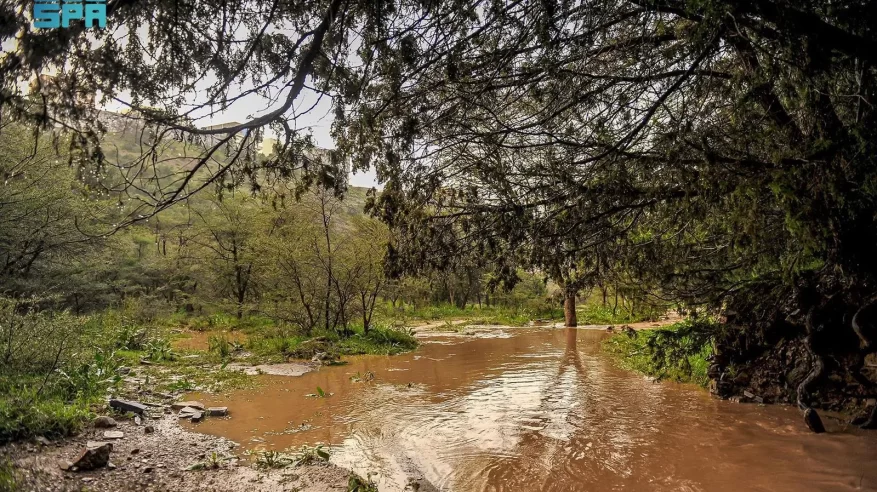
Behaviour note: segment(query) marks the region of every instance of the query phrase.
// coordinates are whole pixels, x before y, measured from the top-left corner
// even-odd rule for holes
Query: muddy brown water
[[[795,408],[744,404],[716,400],[697,387],[672,383],[657,383],[617,367],[599,348],[605,333],[588,329],[503,328],[476,338],[437,336],[427,338],[416,352],[394,357],[368,356],[351,358],[349,365],[329,367],[296,378],[265,376],[262,387],[222,396],[192,394],[209,404],[228,405],[232,416],[227,419],[211,419],[195,426],[197,431],[231,438],[249,449],[283,449],[321,442],[331,444],[331,461],[364,476],[371,471],[382,491],[405,490],[410,478],[424,480],[441,491],[585,491],[589,490],[680,491],[798,491],[877,490],[877,435],[828,420],[830,433],[816,436],[806,431]],[[353,382],[351,376],[372,372],[376,378],[370,382]],[[331,395],[325,398],[308,397],[318,386]]]

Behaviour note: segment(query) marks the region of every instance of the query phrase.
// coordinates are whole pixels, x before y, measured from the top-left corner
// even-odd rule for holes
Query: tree
[[[868,27],[877,17],[874,2],[810,3],[659,0],[603,2],[597,5],[532,2],[477,5],[470,13],[437,22],[427,13],[398,44],[397,56],[384,58],[357,99],[350,99],[335,134],[356,161],[371,161],[388,183],[378,205],[390,225],[412,238],[401,242],[400,257],[431,245],[429,238],[458,224],[461,242],[479,241],[497,257],[511,257],[547,236],[551,241],[577,243],[582,256],[606,246],[619,246],[606,266],[660,288],[660,294],[674,301],[728,308],[738,314],[733,321],[749,328],[719,342],[734,358],[747,359],[733,347],[756,345],[767,351],[788,332],[796,333],[809,349],[812,371],[799,385],[797,399],[813,429],[819,430],[808,395],[824,375],[824,355],[857,353],[859,344],[873,347],[871,314],[877,276],[875,224],[875,65],[875,37]],[[567,249],[522,258],[529,265],[577,264]],[[838,368],[844,381],[855,364]]]
[[[228,298],[234,303],[237,319],[243,317],[245,303],[254,296],[257,289],[260,264],[257,257],[258,243],[262,238],[273,234],[275,229],[273,217],[253,199],[245,196],[234,195],[221,198],[215,197],[191,208],[199,220],[194,225],[195,233],[191,238],[192,244],[200,247],[200,259],[205,262],[210,281],[219,294]]]
[[[354,222],[354,230],[348,236],[348,242],[350,253],[350,261],[354,264],[355,289],[358,299],[364,333],[368,334],[379,297],[383,292],[388,280],[385,274],[383,260],[389,238],[385,225],[371,219],[360,218]]]

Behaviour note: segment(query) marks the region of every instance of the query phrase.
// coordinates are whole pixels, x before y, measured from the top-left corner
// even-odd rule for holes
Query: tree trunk
[[[565,293],[564,305],[565,327],[577,327],[576,304],[576,292],[568,289]]]

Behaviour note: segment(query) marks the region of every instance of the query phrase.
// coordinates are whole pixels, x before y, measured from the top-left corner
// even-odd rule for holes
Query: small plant
[[[176,359],[176,355],[171,346],[171,343],[165,339],[154,339],[146,344],[147,359],[154,362],[172,361]]]
[[[310,446],[304,445],[298,449],[298,450],[294,455],[294,464],[295,466],[312,464],[315,463],[328,461],[330,457],[329,452],[323,448],[322,443],[315,446]]]
[[[57,370],[61,377],[60,384],[70,399],[78,397],[89,399],[103,393],[107,387],[117,385],[122,379],[117,371],[120,363],[113,352],[107,353],[98,348],[94,353],[91,360],[82,364],[71,370]]]
[[[148,341],[146,330],[132,323],[123,323],[116,332],[116,340],[115,344],[116,348],[124,350],[141,350],[144,348]]]
[[[348,481],[347,492],[378,492],[377,484],[370,478],[376,473],[372,472],[369,472],[366,479],[364,479],[355,474],[350,474]]]
[[[217,452],[214,451],[207,455],[204,461],[194,463],[185,469],[191,471],[202,470],[214,470],[218,469],[227,461],[231,460],[233,458],[223,456]]]
[[[273,469],[284,468],[293,463],[293,459],[277,451],[271,450],[258,453],[256,459],[256,466],[262,468],[269,468]]]
[[[321,387],[317,386],[316,391],[315,393],[307,394],[308,397],[325,398],[330,396],[334,393],[328,393],[324,391]]]
[[[173,392],[181,392],[192,391],[196,389],[196,384],[191,380],[187,378],[181,379],[167,384],[167,389]]]
[[[229,357],[233,351],[232,346],[229,341],[225,336],[219,336],[213,335],[208,338],[208,343],[209,351],[216,353],[223,359],[225,359]]]
[[[229,460],[229,457],[224,457],[215,451],[214,451],[209,455],[207,456],[205,462],[206,468],[213,469],[218,469],[224,462]]]

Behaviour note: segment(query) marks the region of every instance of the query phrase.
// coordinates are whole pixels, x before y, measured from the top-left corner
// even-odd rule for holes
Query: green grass
[[[360,355],[364,354],[385,355],[392,355],[416,349],[418,341],[405,330],[386,327],[372,327],[367,334],[359,327],[353,327],[351,336],[342,336],[333,331],[317,330],[310,337],[294,333],[286,333],[283,329],[277,328],[251,331],[245,346],[254,354],[264,357],[274,357],[308,359],[319,353],[327,353],[331,359],[341,355]]]
[[[622,367],[661,379],[694,383],[704,387],[709,383],[707,372],[709,365],[708,358],[712,353],[712,336],[717,326],[712,321],[706,320],[686,320],[665,328],[638,331],[634,337],[625,333],[618,334],[604,341],[604,350],[613,355]]]
[[[16,471],[12,462],[8,458],[0,457],[0,492],[13,492],[19,490],[19,482]]]
[[[39,396],[35,398],[33,392],[26,391],[7,392],[0,397],[0,442],[7,442],[37,436],[43,436],[54,439],[71,435],[78,433],[86,422],[95,416],[90,408],[91,401],[79,399],[72,401],[66,401],[56,395]]]
[[[540,300],[533,300],[517,307],[497,305],[488,306],[469,305],[464,308],[449,304],[431,305],[419,307],[416,311],[409,306],[400,307],[393,309],[386,306],[381,314],[382,319],[391,320],[395,322],[413,320],[430,322],[434,321],[460,319],[471,319],[473,324],[505,325],[510,326],[523,326],[535,319],[562,319],[563,315],[562,308]]]
[[[632,313],[624,309],[617,309],[614,313],[612,307],[589,303],[577,306],[577,320],[579,325],[601,325],[605,324],[612,325],[617,325],[629,323],[634,323],[651,319],[655,315],[652,313]]]

